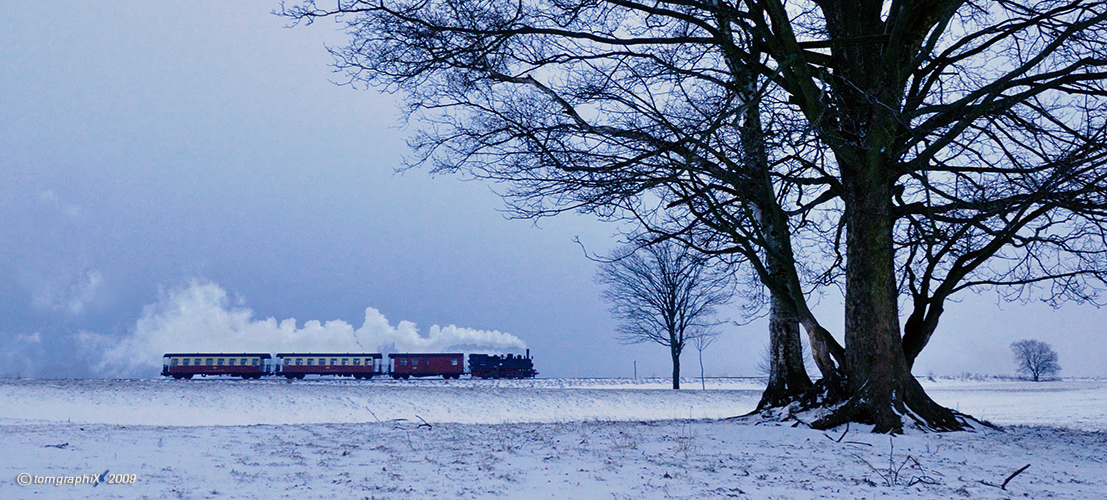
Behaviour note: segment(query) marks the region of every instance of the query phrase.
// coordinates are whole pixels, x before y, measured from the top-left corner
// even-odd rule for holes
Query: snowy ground
[[[686,391],[670,391],[665,380],[389,381],[90,380],[7,380],[0,381],[0,498],[555,498],[559,499],[690,498],[813,499],[818,498],[1107,498],[1107,380],[1072,380],[1038,383],[989,380],[923,380],[930,394],[941,403],[1004,426],[1004,430],[880,437],[856,426],[825,433],[788,425],[719,419],[750,411],[763,385],[756,379],[708,380],[708,390],[699,390],[699,380],[685,380]],[[18,474],[45,477],[95,476],[104,473],[134,484],[17,485]],[[1006,477],[1028,463],[1028,468],[999,489]]]

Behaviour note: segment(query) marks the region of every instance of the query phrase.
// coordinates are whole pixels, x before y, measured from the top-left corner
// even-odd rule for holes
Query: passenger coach
[[[357,379],[368,379],[382,372],[382,354],[378,353],[277,353],[280,374],[289,379],[302,379],[307,375],[328,375],[353,377]]]
[[[209,376],[224,375],[258,379],[271,373],[271,355],[267,353],[168,353],[163,356],[163,376],[171,376],[176,379],[191,379],[194,375]]]
[[[458,379],[464,372],[464,353],[395,353],[389,355],[390,372],[393,379],[416,377],[441,376],[445,379]]]

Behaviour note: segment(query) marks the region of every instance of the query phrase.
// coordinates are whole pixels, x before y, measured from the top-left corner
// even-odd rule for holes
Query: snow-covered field
[[[923,380],[930,394],[941,403],[1003,426],[1004,430],[930,434],[914,432],[894,437],[873,435],[857,425],[824,433],[788,423],[726,419],[752,410],[763,384],[757,379],[711,379],[703,391],[698,380],[684,380],[682,391],[668,391],[665,379],[597,379],[504,381],[395,381],[83,380],[3,380],[0,386],[0,498],[507,498],[511,499],[736,498],[1107,498],[1107,380],[1071,380],[1037,383],[994,380]],[[86,481],[107,471],[106,479],[123,480],[127,484],[34,484],[36,479],[78,477]],[[1029,467],[1000,489],[1004,480],[1027,463]],[[30,475],[31,485],[17,485],[23,473]]]

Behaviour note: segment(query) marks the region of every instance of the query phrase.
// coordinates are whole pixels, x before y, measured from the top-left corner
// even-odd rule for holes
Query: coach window
[[[413,358],[412,360],[412,364],[413,366],[417,366],[419,363],[419,359],[417,358]]]
[[[205,363],[208,366],[212,366],[214,362],[214,359],[212,358],[206,358]]]
[[[310,366],[314,366],[314,359],[312,358],[307,358],[307,365]]]
[[[401,358],[400,361],[401,366],[407,366],[407,358]]]
[[[356,366],[360,366],[361,359],[359,358],[353,358],[353,365]]]
[[[190,359],[188,358],[184,358],[183,361],[183,366],[189,366]]]
[[[342,365],[345,366],[349,364],[349,358],[343,358],[342,361]]]
[[[236,364],[236,360],[235,358],[231,358],[227,361],[229,361],[229,366],[235,366]]]
[[[223,366],[224,364],[224,359],[222,358],[218,358],[217,361],[217,366]]]
[[[337,365],[337,359],[335,358],[331,358],[330,363],[330,365]]]
[[[295,363],[296,366],[302,366],[303,363],[303,359],[301,358],[296,358]]]
[[[283,360],[283,364],[286,366],[287,366],[291,365],[292,361],[292,359],[290,358],[286,358]],[[256,361],[255,359],[255,363],[256,365]]]
[[[452,358],[451,361],[451,365],[453,366],[457,366],[458,364],[458,359],[456,358]]]

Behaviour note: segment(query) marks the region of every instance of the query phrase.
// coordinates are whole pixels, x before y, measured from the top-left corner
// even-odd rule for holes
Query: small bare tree
[[[611,312],[619,319],[618,338],[625,343],[654,342],[669,348],[673,366],[672,377],[673,389],[679,389],[680,356],[687,342],[693,338],[710,334],[716,307],[728,303],[732,296],[731,276],[711,266],[705,259],[688,248],[668,240],[642,246],[632,245],[618,249],[613,259],[602,262],[595,280],[607,286],[601,297],[612,305]]]
[[[721,332],[714,329],[708,329],[701,332],[690,339],[694,347],[697,349],[700,368],[701,389],[706,389],[704,369],[703,358],[703,353],[706,349],[717,341]]]
[[[1054,376],[1061,370],[1058,361],[1058,356],[1048,343],[1031,339],[1024,339],[1011,344],[1018,373],[1029,377],[1037,383],[1041,378]]]

